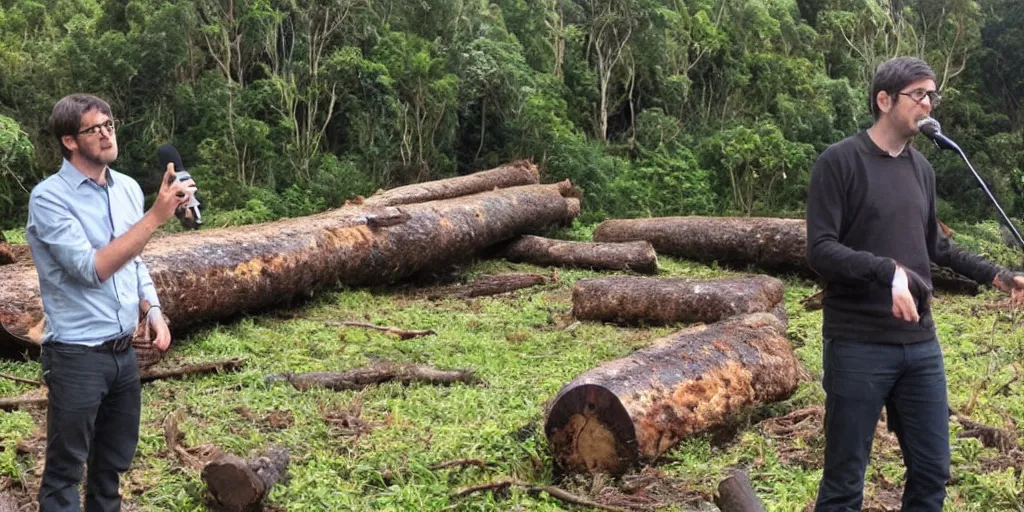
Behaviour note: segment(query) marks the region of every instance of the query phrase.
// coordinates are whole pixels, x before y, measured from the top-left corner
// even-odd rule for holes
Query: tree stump
[[[226,512],[261,512],[268,494],[274,484],[287,478],[287,468],[290,457],[288,451],[281,448],[271,447],[264,455],[251,459],[244,459],[234,455],[226,454],[206,464],[202,471],[201,475],[210,493],[213,508]]]

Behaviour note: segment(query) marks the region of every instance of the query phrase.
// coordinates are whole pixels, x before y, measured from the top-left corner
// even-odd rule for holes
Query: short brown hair
[[[50,125],[51,131],[56,138],[64,158],[70,158],[72,153],[62,142],[62,137],[66,135],[76,136],[81,128],[81,119],[84,114],[92,110],[97,110],[109,117],[113,117],[108,103],[96,96],[85,94],[73,94],[64,97],[54,105],[50,118]]]
[[[881,113],[877,104],[877,96],[879,92],[886,91],[893,99],[893,103],[898,100],[898,92],[905,86],[918,80],[927,79],[936,80],[936,75],[933,69],[923,60],[913,57],[898,57],[889,60],[878,66],[870,88],[869,103],[870,110],[876,120],[880,117]]]

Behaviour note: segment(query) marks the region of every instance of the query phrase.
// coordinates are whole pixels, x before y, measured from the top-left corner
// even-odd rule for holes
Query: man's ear
[[[883,90],[878,92],[875,99],[877,106],[880,112],[885,113],[891,110],[892,106],[892,99],[887,92]]]
[[[73,152],[77,150],[77,141],[75,137],[71,135],[65,135],[61,137],[61,141],[66,148],[70,151]]]

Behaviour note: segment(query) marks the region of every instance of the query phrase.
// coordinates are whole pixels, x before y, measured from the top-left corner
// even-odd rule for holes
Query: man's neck
[[[101,186],[106,186],[106,172],[107,166],[100,164],[89,159],[80,157],[77,155],[73,155],[69,162],[85,176]]]
[[[877,146],[891,155],[895,157],[902,153],[909,141],[909,139],[895,131],[882,120],[878,120],[873,126],[868,129],[868,135]]]

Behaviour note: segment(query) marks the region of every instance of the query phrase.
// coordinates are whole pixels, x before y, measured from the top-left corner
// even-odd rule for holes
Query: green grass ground
[[[571,287],[577,279],[606,273],[559,269],[557,282],[499,297],[432,301],[412,297],[399,290],[345,290],[324,294],[285,315],[265,314],[207,328],[177,342],[163,365],[236,357],[246,358],[243,371],[145,384],[141,439],[135,464],[122,485],[129,501],[142,511],[202,511],[204,487],[198,473],[167,452],[162,423],[167,414],[181,410],[185,446],[213,445],[242,456],[276,443],[291,450],[290,482],[274,487],[270,501],[288,512],[336,510],[410,510],[533,511],[584,510],[548,496],[516,490],[451,498],[457,488],[508,477],[544,485],[551,482],[551,460],[542,428],[544,405],[564,383],[604,361],[621,357],[678,327],[639,329],[587,323],[571,326]],[[642,474],[662,487],[678,491],[675,497],[709,496],[730,465],[748,469],[757,491],[770,511],[802,511],[813,501],[820,472],[820,435],[812,417],[785,435],[758,420],[821,404],[821,312],[805,312],[799,301],[816,291],[812,282],[786,276],[786,305],[790,316],[789,337],[809,377],[790,400],[762,408],[737,419],[734,437],[706,435],[687,440]],[[940,296],[934,306],[945,351],[952,405],[979,421],[1020,432],[1024,419],[1024,382],[1017,379],[1024,350],[1024,337],[1002,294],[986,289],[979,297]],[[958,438],[959,424],[952,422],[954,471],[946,509],[960,511],[1024,510],[1024,480],[1007,457],[971,438]],[[351,369],[378,360],[421,363],[443,368],[473,368],[486,384],[438,386],[385,384],[359,392],[315,390],[301,392],[284,383],[267,383],[265,376],[287,372]],[[38,439],[39,411],[0,412],[0,486],[16,490],[38,484],[38,459],[23,447]],[[880,511],[898,500],[903,468],[891,439],[880,436],[869,476],[867,503]],[[402,341],[381,332],[324,326],[328,320],[355,320],[410,329],[434,329],[437,335]],[[661,276],[713,277],[735,273],[715,267],[661,257]],[[487,260],[469,268],[471,275],[522,272],[551,273],[551,269]],[[372,429],[361,435],[350,435],[324,418],[355,410]],[[622,482],[600,480],[563,482],[576,493],[600,497],[602,487],[622,488]],[[428,469],[433,463],[472,457],[497,464],[487,468]],[[37,379],[38,363],[0,361],[0,372]],[[0,396],[15,396],[33,387],[0,378]],[[657,510],[689,510],[685,504],[663,504]]]

